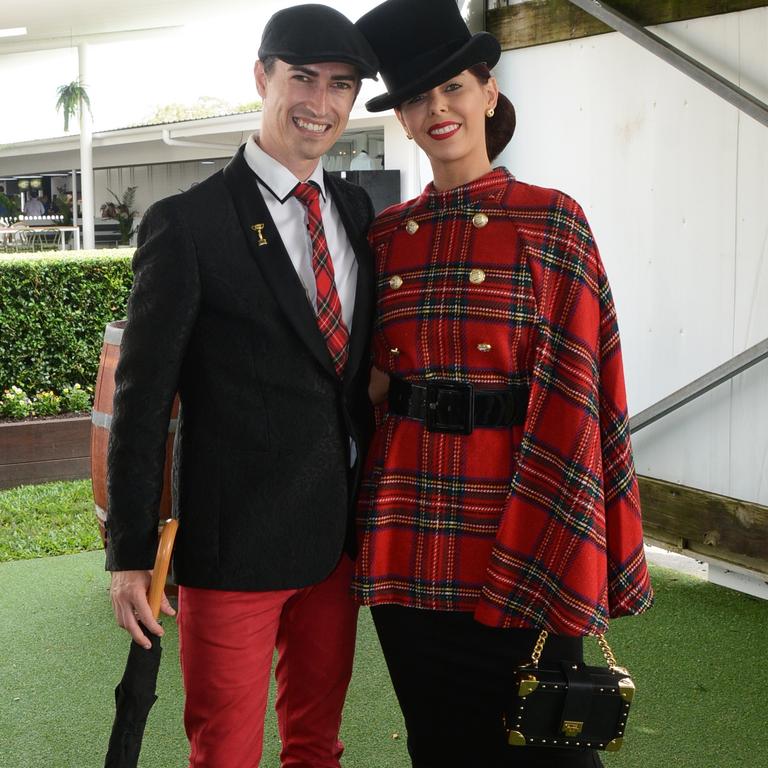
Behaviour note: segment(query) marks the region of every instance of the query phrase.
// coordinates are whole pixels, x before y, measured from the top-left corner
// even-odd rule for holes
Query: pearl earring
[[[410,133],[406,132],[406,136],[408,140],[412,140],[413,138],[413,137]]]
[[[494,108],[489,108],[486,112],[486,114],[487,118],[491,118],[494,116],[495,112]]]

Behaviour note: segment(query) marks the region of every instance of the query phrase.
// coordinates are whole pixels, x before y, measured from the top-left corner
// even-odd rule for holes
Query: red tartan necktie
[[[319,202],[320,190],[314,183],[298,183],[293,192],[294,196],[307,207],[309,233],[312,245],[312,263],[316,281],[317,297],[317,320],[318,326],[326,341],[327,346],[338,375],[342,375],[348,356],[348,330],[343,321],[341,304],[335,284],[333,264],[331,259],[323,226]]]

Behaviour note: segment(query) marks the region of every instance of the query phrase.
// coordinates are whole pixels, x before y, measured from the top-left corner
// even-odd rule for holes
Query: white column
[[[83,246],[86,250],[95,248],[95,230],[94,226],[95,212],[92,148],[92,120],[89,107],[81,102],[80,109],[80,149],[81,183],[83,230]],[[86,43],[79,43],[78,48],[79,74],[80,83],[88,89],[87,64],[87,47]]]
[[[78,201],[78,192],[77,169],[73,169],[71,173],[71,181],[72,207],[73,225],[77,227],[78,225],[78,216],[79,218],[77,199]]]

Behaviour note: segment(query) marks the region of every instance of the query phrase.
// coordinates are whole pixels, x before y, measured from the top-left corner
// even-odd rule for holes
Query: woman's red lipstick
[[[430,127],[427,132],[430,136],[432,138],[436,140],[443,140],[452,137],[461,128],[461,124],[457,123],[454,121],[449,121],[437,124]]]

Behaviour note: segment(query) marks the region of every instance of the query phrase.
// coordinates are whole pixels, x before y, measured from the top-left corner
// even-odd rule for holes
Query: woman
[[[500,57],[499,43],[488,33],[470,35],[453,0],[387,0],[356,22],[378,55],[387,93],[366,103],[371,112],[394,107],[404,130],[428,155],[435,179],[419,197],[381,213],[369,234],[377,264],[378,304],[371,396],[387,400],[369,455],[359,506],[360,548],[354,590],[371,610],[408,730],[408,746],[414,768],[494,768],[498,766],[600,766],[595,751],[507,746],[502,720],[516,664],[529,657],[540,628],[551,632],[543,657],[581,660],[583,635],[603,633],[609,618],[644,611],[653,598],[643,552],[637,485],[632,462],[617,326],[607,280],[583,212],[575,201],[560,192],[526,185],[489,161],[508,143],[514,129],[514,110],[488,71]]]

